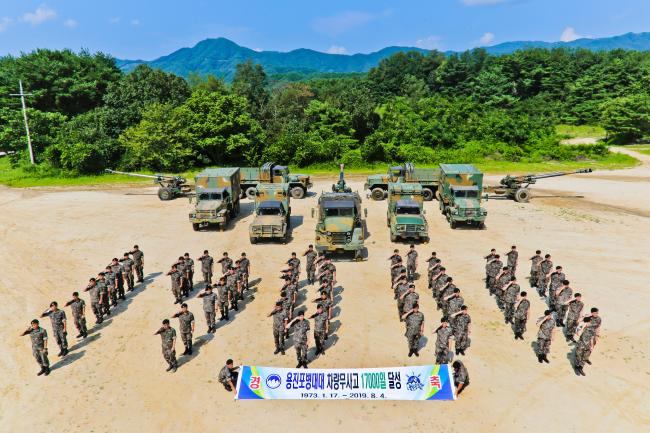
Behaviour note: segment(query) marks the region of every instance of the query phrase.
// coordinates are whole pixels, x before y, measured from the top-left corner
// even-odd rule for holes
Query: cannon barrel
[[[547,178],[556,177],[573,174],[582,173],[589,173],[593,171],[590,167],[585,169],[581,169],[569,172],[556,172],[546,173],[534,175],[528,175],[533,179],[540,179]]]
[[[159,174],[151,175],[136,173],[125,172],[109,169],[107,169],[104,171],[115,174],[119,174],[137,177],[147,178],[161,180],[173,180],[178,178],[178,177]]]
[[[339,183],[344,182],[344,164],[340,164]]]

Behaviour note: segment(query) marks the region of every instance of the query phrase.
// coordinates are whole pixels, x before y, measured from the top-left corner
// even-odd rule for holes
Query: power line
[[[24,120],[27,138],[28,146],[30,157],[31,164],[34,165],[35,163],[30,134],[28,123],[25,100],[25,96],[32,96],[32,93],[26,94],[23,91],[22,82],[23,81],[19,80],[19,93],[15,94],[10,94],[10,96],[19,96],[21,99],[22,109]]]

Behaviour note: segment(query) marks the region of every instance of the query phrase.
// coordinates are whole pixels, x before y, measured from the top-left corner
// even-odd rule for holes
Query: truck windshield
[[[354,208],[340,208],[336,207],[338,208],[325,208],[324,211],[326,217],[334,217],[338,216],[349,217],[353,217],[354,215]]]
[[[407,206],[409,207],[397,207],[396,210],[396,214],[403,215],[419,215],[421,210],[417,207],[411,206]]]
[[[478,196],[478,191],[476,190],[455,190],[454,193],[454,197],[459,198],[477,198]]]
[[[277,216],[282,215],[281,209],[277,207],[260,207],[258,210],[259,215],[268,215]]]
[[[213,192],[211,193],[200,193],[198,198],[200,199],[198,200],[222,200],[222,194]]]

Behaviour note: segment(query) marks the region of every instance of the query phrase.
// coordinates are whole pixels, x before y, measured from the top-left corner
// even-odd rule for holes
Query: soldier
[[[288,329],[295,324],[293,335],[294,345],[296,352],[298,363],[297,368],[303,367],[307,368],[308,359],[307,355],[309,343],[309,339],[308,332],[310,329],[309,321],[304,318],[304,311],[301,310],[298,314],[298,316],[290,321],[285,325],[285,329]]]
[[[222,267],[222,274],[226,274],[228,270],[232,267],[233,263],[232,259],[229,258],[227,252],[224,252],[221,259],[216,262],[220,263]]]
[[[329,332],[329,322],[328,315],[321,304],[318,304],[316,313],[309,317],[314,320],[314,338],[316,349],[315,356],[318,356],[320,354],[325,354],[325,342],[328,338]]]
[[[438,299],[440,293],[439,293],[442,288],[446,284],[449,277],[446,274],[446,267],[440,267],[438,274],[433,275],[431,279],[430,286],[432,290],[432,294],[434,299]],[[437,308],[440,309],[442,305],[438,305]]]
[[[394,299],[399,301],[399,297],[408,289],[408,281],[406,275],[406,271],[402,270],[398,276],[393,281],[391,286],[394,292]]]
[[[195,260],[191,259],[190,254],[186,252],[184,255],[184,260],[186,268],[186,277],[188,281],[189,285],[188,287],[190,292],[191,291],[192,291],[194,287],[193,277],[194,273],[194,261]]]
[[[539,327],[537,342],[537,355],[539,363],[545,362],[550,363],[547,356],[550,351],[550,346],[553,339],[553,333],[555,326],[552,316],[552,312],[550,310],[546,310],[543,317],[537,320]]]
[[[313,302],[315,302],[321,305],[322,305],[323,309],[327,314],[328,318],[328,320],[331,320],[332,316],[332,303],[329,298],[329,294],[324,290],[320,292],[320,297],[314,300]]]
[[[594,347],[597,342],[599,338],[600,334],[601,321],[603,321],[599,315],[599,309],[595,307],[590,309],[591,316],[591,320],[588,325],[593,328],[595,332],[594,341]],[[589,364],[591,362],[585,361]]]
[[[181,306],[181,311],[176,313],[171,317],[179,319],[179,326],[181,337],[185,347],[185,350],[182,355],[192,355],[192,336],[195,330],[195,321],[193,313],[189,312],[187,304],[183,303]]]
[[[402,258],[399,253],[399,251],[398,249],[394,249],[393,254],[387,259],[390,261],[390,265],[391,267],[400,262],[402,262]]]
[[[141,283],[145,280],[143,279],[144,275],[143,271],[144,261],[144,253],[140,250],[138,245],[133,245],[133,249],[130,253],[133,259],[134,264],[134,268],[135,274],[137,279],[136,282]]]
[[[566,320],[565,335],[567,342],[572,342],[576,343],[574,336],[582,311],[584,307],[584,304],[581,300],[581,293],[575,293],[574,297],[575,298],[568,303],[568,310]]]
[[[505,297],[505,287],[512,277],[512,273],[510,269],[506,266],[499,273],[495,278],[494,287],[494,292],[498,308],[501,310],[505,309],[504,301]]]
[[[170,326],[170,322],[167,318],[162,321],[162,327],[153,335],[160,335],[161,337],[163,357],[168,364],[167,372],[171,371],[176,372],[178,366],[176,358],[175,346],[176,338],[176,330]]]
[[[314,249],[313,245],[309,244],[307,251],[303,252],[303,257],[306,257],[306,267],[307,277],[310,285],[313,284],[316,280],[315,276],[316,272],[316,268],[315,261],[317,254]]]
[[[403,315],[405,311],[404,308],[404,298],[410,289],[410,285],[407,281],[407,279],[399,279],[396,288],[397,305],[398,313],[398,318],[403,322]]]
[[[175,299],[174,304],[178,304],[182,302],[181,287],[181,274],[177,269],[177,265],[173,264],[170,271],[165,274],[171,277],[171,287],[172,293]]]
[[[407,270],[403,263],[401,257],[398,257],[396,263],[391,265],[390,270],[391,268],[391,278],[392,280],[396,278],[402,271],[402,270],[406,271]]]
[[[535,255],[530,258],[531,262],[530,279],[531,288],[532,287],[536,288],[538,285],[540,269],[540,264],[543,259],[541,255],[541,250],[536,250]]]
[[[588,316],[583,319],[583,323],[580,330],[578,331],[580,334],[576,345],[574,369],[577,375],[586,376],[583,369],[585,363],[591,364],[589,357],[593,349],[595,334],[595,329],[590,326],[593,317]]]
[[[276,301],[275,307],[268,315],[268,317],[273,317],[273,334],[274,338],[275,348],[274,354],[280,353],[283,355],[285,354],[284,345],[285,327],[288,321],[288,317],[286,313],[283,308],[283,301]]]
[[[537,286],[538,292],[541,298],[546,298],[546,289],[548,281],[553,265],[552,259],[550,254],[546,254],[544,259],[539,264],[539,272]]]
[[[520,286],[518,285],[516,277],[512,274],[511,280],[503,289],[504,293],[505,311],[505,322],[507,323],[514,324],[515,305],[520,291]]]
[[[106,266],[104,273],[104,279],[107,289],[108,297],[107,301],[110,300],[110,305],[116,308],[117,304],[118,294],[115,274],[113,272],[111,266]]]
[[[495,294],[496,286],[496,279],[503,267],[503,264],[498,253],[493,258],[488,261],[486,265],[486,269],[487,279],[486,278],[487,287],[491,295]]]
[[[292,296],[288,295],[286,291],[282,290],[280,294],[280,300],[282,303],[282,308],[284,312],[288,319],[288,320],[292,320],[293,310],[293,301]],[[288,331],[285,331],[285,339],[288,338]]]
[[[496,253],[496,249],[492,248],[490,251],[490,253],[488,255],[484,256],[484,259],[488,262],[495,258],[497,258],[498,254]]]
[[[459,396],[462,391],[468,386],[470,382],[468,373],[466,368],[461,361],[458,360],[453,362],[452,366],[453,368],[453,374],[454,386],[456,386],[456,391],[455,389],[456,396]]]
[[[213,273],[213,268],[214,260],[209,254],[208,250],[204,250],[203,255],[196,260],[201,261],[201,268],[203,275],[204,283],[206,287],[211,284],[212,277]]]
[[[124,280],[127,285],[128,291],[134,291],[134,278],[133,269],[135,264],[133,260],[129,256],[129,252],[125,252],[121,261],[123,269],[123,276]]]
[[[96,285],[98,289],[101,296],[101,307],[103,315],[110,316],[110,308],[108,287],[106,281],[104,272],[100,272],[96,280]]]
[[[239,269],[241,285],[243,290],[248,290],[248,283],[251,269],[250,265],[250,261],[247,257],[246,253],[242,251],[239,261]]]
[[[550,280],[548,296],[549,309],[552,311],[556,311],[556,301],[557,289],[562,285],[562,281],[566,279],[562,266],[556,266],[555,271],[550,274]]]
[[[466,305],[462,305],[459,311],[452,314],[451,318],[450,318],[453,324],[452,329],[455,341],[455,351],[456,355],[466,355],[465,351],[470,345],[469,335],[471,334],[471,318],[468,313],[468,308]]]
[[[415,290],[415,286],[412,282],[408,286],[408,291],[402,295],[401,294],[403,301],[402,312],[409,311],[413,309],[415,304],[419,304],[419,294]]]
[[[222,384],[227,391],[232,392],[236,395],[236,384],[238,380],[238,373],[237,371],[238,367],[234,367],[234,363],[232,359],[228,359],[225,366],[220,370],[218,377],[219,382]]]
[[[85,301],[79,297],[79,293],[76,291],[72,293],[73,299],[67,302],[66,305],[71,307],[72,314],[74,321],[75,326],[79,333],[75,338],[86,338],[88,334],[87,335],[87,330],[85,314]]]
[[[530,302],[527,298],[527,292],[523,291],[518,295],[518,301],[514,307],[514,329],[515,339],[520,339],[524,341],[523,334],[526,330],[526,324],[529,317]]]
[[[517,265],[518,263],[518,253],[517,248],[515,245],[511,246],[511,250],[505,254],[507,257],[507,265],[508,267],[511,271],[513,275],[515,274]]]
[[[231,268],[225,273],[226,281],[226,286],[229,292],[230,292],[231,308],[237,311],[239,310],[238,305],[240,294],[238,275],[235,269]]]
[[[66,355],[69,353],[67,339],[67,323],[65,311],[58,308],[58,304],[56,301],[52,301],[48,309],[40,315],[41,317],[45,317],[49,316],[51,321],[52,331],[55,338],[56,342],[60,349],[58,356],[61,357]]]
[[[216,307],[217,295],[213,291],[212,285],[208,285],[204,290],[204,291],[198,294],[198,297],[203,299],[203,309],[205,316],[208,328],[207,332],[212,333],[216,332],[215,318],[216,316]]]
[[[454,293],[454,291],[456,288],[452,277],[448,277],[446,283],[440,288],[439,292],[438,303],[440,305],[440,309],[443,311],[443,315],[448,309],[448,301]]]
[[[231,302],[231,293],[228,288],[226,284],[226,279],[223,277],[221,277],[216,285],[216,293],[218,297],[218,301],[219,309],[221,315],[219,319],[221,321],[225,320],[229,320],[229,306]]]
[[[414,244],[411,244],[409,250],[407,254],[407,276],[410,281],[414,280],[416,275],[418,254],[415,248]]]
[[[450,318],[450,326],[455,333],[455,328],[456,326],[453,317],[454,314],[460,311],[461,308],[464,304],[464,300],[460,293],[462,291],[457,287],[453,289],[453,293],[445,299],[445,303],[447,307],[446,311],[443,311],[443,314]]]
[[[124,284],[123,273],[123,269],[122,265],[117,258],[113,258],[110,265],[113,273],[115,277],[115,281],[117,286],[117,298],[123,300],[125,299]]]
[[[492,248],[489,254],[483,257],[486,261],[485,269],[486,273],[486,288],[490,288],[490,271],[489,273],[490,266],[490,262],[494,260],[499,258],[498,254],[496,253],[496,249]],[[501,266],[498,268],[501,269]]]
[[[448,363],[449,352],[452,350],[452,342],[454,338],[452,331],[449,325],[447,317],[442,317],[440,326],[433,332],[437,337],[435,348],[436,358],[436,364],[444,364]]]
[[[36,318],[31,321],[31,326],[20,335],[23,336],[30,335],[33,355],[41,369],[37,375],[43,375],[47,376],[50,372],[48,354],[47,343],[48,339],[46,330],[39,326],[39,322]]]
[[[432,280],[434,276],[438,274],[441,267],[441,259],[437,259],[433,261],[428,270],[428,288],[431,289],[432,287]]]
[[[89,283],[84,291],[88,291],[90,296],[91,309],[96,318],[95,325],[103,323],[102,307],[101,306],[103,301],[102,296],[96,284],[96,278],[90,278]]]
[[[431,255],[426,261],[428,265],[428,280],[430,280],[435,271],[435,268],[440,265],[440,261],[437,257],[437,253],[432,251]]]
[[[564,322],[568,307],[569,302],[570,302],[573,295],[573,291],[569,285],[570,284],[568,280],[563,280],[561,285],[556,291],[556,322],[557,326],[563,327],[565,326]]]
[[[409,358],[413,355],[419,356],[419,344],[420,338],[423,334],[424,330],[424,315],[419,310],[419,304],[415,303],[412,309],[405,312],[401,318],[401,320],[406,322],[406,329],[405,336],[406,336],[409,348]]]
[[[297,285],[292,282],[290,278],[289,279],[285,279],[285,283],[281,290],[281,292],[285,293],[285,297],[288,299],[289,307],[288,313],[288,317],[292,318],[294,309],[297,302],[297,291],[298,293]]]
[[[294,268],[299,272],[300,270],[300,259],[297,258],[297,256],[295,252],[291,252],[291,257],[287,262],[288,265]]]
[[[337,272],[336,267],[332,262],[330,258],[326,258],[324,263],[323,268],[324,269],[328,270],[331,274],[332,278],[332,285],[334,286],[337,282]]]
[[[189,292],[188,287],[189,283],[187,279],[187,270],[183,256],[179,256],[177,262],[175,263],[177,271],[180,277],[180,291],[181,297],[189,297]]]

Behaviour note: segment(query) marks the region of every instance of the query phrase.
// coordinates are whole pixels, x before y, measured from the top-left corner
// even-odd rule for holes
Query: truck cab
[[[413,239],[420,240],[424,242],[428,242],[429,238],[427,221],[424,215],[422,186],[416,183],[408,184],[399,182],[389,184],[388,194],[387,224],[390,229],[390,236],[392,243],[400,240]]]
[[[318,252],[334,252],[338,253],[353,252],[356,260],[360,260],[364,247],[365,235],[365,225],[361,213],[361,196],[355,192],[329,192],[321,194],[318,201],[318,219],[315,231],[315,247]],[[312,217],[315,212],[312,208]]]
[[[239,212],[240,208],[239,197],[240,193],[239,174],[239,168],[220,168],[218,169],[207,169],[198,174],[195,178],[195,202],[194,209],[189,215],[189,219],[195,231],[213,224],[223,230],[230,219],[234,218]],[[192,202],[192,196],[189,201]]]
[[[441,212],[443,213],[449,222],[452,229],[456,227],[458,223],[474,224],[482,229],[488,212],[481,205],[483,182],[483,174],[471,164],[441,164],[441,185],[438,198]]]
[[[250,242],[254,244],[261,240],[272,239],[278,239],[287,240],[290,223],[291,208],[290,203],[289,184],[285,183],[274,184],[268,183],[261,183],[256,187],[255,201],[254,218],[249,228],[249,234]]]

